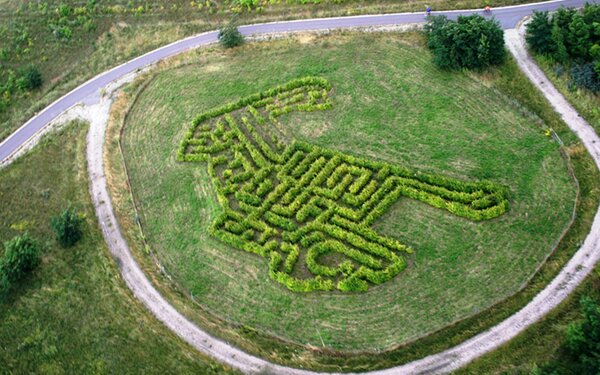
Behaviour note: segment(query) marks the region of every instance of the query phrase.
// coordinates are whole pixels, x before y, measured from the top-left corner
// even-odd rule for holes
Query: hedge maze
[[[230,245],[269,258],[269,276],[293,291],[302,292],[322,290],[366,291],[370,283],[378,285],[394,277],[407,266],[405,256],[413,250],[392,238],[382,236],[371,228],[373,224],[400,196],[413,198],[461,217],[476,221],[494,218],[504,213],[508,206],[506,189],[486,181],[466,182],[435,175],[419,173],[402,167],[356,157],[291,139],[277,118],[293,111],[327,110],[332,107],[328,97],[331,87],[325,79],[309,77],[292,81],[286,84],[206,112],[195,118],[178,150],[178,161],[206,162],[223,211],[210,228],[211,234]]]

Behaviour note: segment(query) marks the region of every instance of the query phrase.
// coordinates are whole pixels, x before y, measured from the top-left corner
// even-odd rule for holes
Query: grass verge
[[[600,95],[595,95],[589,91],[584,89],[569,89],[569,81],[568,74],[563,69],[557,69],[556,64],[549,59],[543,56],[534,56],[536,62],[553,84],[569,102],[588,122],[597,132],[600,132]],[[556,73],[562,71],[560,76]]]
[[[120,277],[103,241],[89,197],[85,157],[85,137],[87,129],[85,124],[75,123],[43,139],[38,147],[0,172],[0,241],[5,241],[25,230],[43,242],[43,261],[41,266],[13,290],[8,301],[0,306],[0,361],[3,373],[39,373],[50,374],[73,373],[147,373],[151,374],[182,373],[222,374],[230,371],[199,354],[164,327],[132,296]],[[84,238],[75,247],[62,249],[55,240],[49,221],[69,204],[85,215]]]

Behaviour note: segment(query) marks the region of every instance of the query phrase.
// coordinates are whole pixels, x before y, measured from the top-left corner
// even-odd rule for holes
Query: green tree
[[[565,345],[573,357],[577,359],[576,364],[577,368],[574,372],[584,375],[589,374],[597,374],[600,370],[600,307],[591,297],[582,297],[581,304],[584,317],[582,321],[570,325],[567,332]]]
[[[236,26],[232,23],[231,23],[219,30],[218,37],[219,42],[223,47],[228,48],[233,48],[240,45],[244,43],[244,38]]]
[[[541,54],[550,54],[554,52],[555,48],[552,38],[552,24],[548,12],[540,12],[534,11],[532,19],[526,26],[526,35],[525,37],[530,49]]]
[[[600,44],[594,44],[590,49],[590,56],[593,58],[595,70],[598,75],[600,75]]]
[[[446,69],[475,68],[480,68],[503,63],[506,53],[504,46],[504,34],[496,20],[488,20],[478,15],[471,16],[459,16],[457,21],[450,21],[445,16],[431,17],[425,29],[428,36],[428,46],[433,54],[433,61],[438,67]]]
[[[584,59],[584,60],[589,58],[590,41],[590,31],[589,26],[585,23],[582,14],[576,13],[573,17],[573,19],[568,28],[567,39],[570,47],[568,51],[571,56],[575,58]]]
[[[592,4],[586,3],[582,11],[582,13],[584,20],[587,25],[594,25],[594,23],[596,23],[600,25],[600,4]],[[600,37],[600,33],[595,36]]]
[[[553,24],[555,27],[553,30],[555,34],[562,33],[560,38],[564,44],[565,47],[568,51],[570,48],[569,40],[567,40],[567,36],[569,27],[577,10],[570,8],[561,7],[553,14],[552,19]],[[557,39],[558,35],[553,38]]]
[[[17,281],[37,267],[40,262],[40,250],[37,242],[26,233],[22,235],[18,236],[4,243],[4,253],[0,260],[0,300],[4,300],[13,283]]]
[[[81,219],[73,208],[67,208],[61,212],[61,214],[51,219],[51,226],[55,234],[57,241],[64,247],[69,247],[74,245],[82,236],[82,232],[81,227],[83,220]]]
[[[564,35],[560,28],[557,24],[554,24],[552,28],[551,36],[553,43],[555,49],[552,55],[554,59],[558,62],[562,63],[566,63],[568,59],[568,55],[566,46],[564,40]]]

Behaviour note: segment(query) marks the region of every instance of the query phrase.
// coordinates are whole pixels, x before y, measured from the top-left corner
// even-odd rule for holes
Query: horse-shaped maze
[[[193,122],[178,150],[179,161],[206,162],[220,203],[224,211],[211,226],[211,233],[229,245],[269,258],[269,276],[294,291],[303,292],[321,290],[366,291],[370,283],[378,285],[394,277],[406,267],[405,256],[413,250],[392,238],[382,236],[371,228],[374,223],[401,196],[409,197],[471,220],[491,219],[504,213],[508,206],[507,189],[486,181],[467,182],[436,175],[419,173],[402,167],[365,159],[293,140],[279,120],[281,116],[294,111],[328,110],[332,107],[329,97],[330,84],[324,79],[309,76],[200,114]]]

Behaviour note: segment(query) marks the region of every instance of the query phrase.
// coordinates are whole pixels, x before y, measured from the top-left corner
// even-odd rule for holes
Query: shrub
[[[82,236],[81,226],[83,221],[78,215],[74,208],[68,208],[64,210],[57,216],[51,219],[51,226],[55,234],[57,240],[63,248],[72,246],[80,240]]]
[[[581,300],[581,305],[583,312],[584,320],[572,324],[568,327],[565,346],[570,354],[577,359],[577,363],[578,371],[583,374],[597,374],[600,368],[598,360],[600,356],[600,307],[591,297],[583,297]]]
[[[42,86],[42,82],[43,83],[41,74],[35,65],[30,65],[20,71],[20,81],[19,85],[21,90],[27,90],[29,91],[34,90]]]
[[[570,79],[573,86],[584,88],[596,93],[600,92],[600,77],[596,71],[593,63],[585,63],[581,64],[575,64],[571,67],[570,72]]]
[[[488,20],[478,15],[459,16],[457,21],[452,21],[443,16],[431,17],[425,27],[428,38],[428,46],[433,54],[433,62],[442,69],[482,68],[503,63],[506,55],[504,44],[504,34],[498,22],[492,19]]]
[[[40,264],[40,251],[38,243],[26,233],[10,240],[4,243],[4,253],[0,260],[0,300],[4,300],[13,284],[35,269]]]
[[[219,42],[223,47],[228,48],[233,48],[240,45],[244,43],[244,38],[238,29],[234,24],[230,23],[230,24],[226,26],[219,30],[218,34],[218,38]]]

